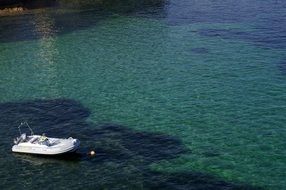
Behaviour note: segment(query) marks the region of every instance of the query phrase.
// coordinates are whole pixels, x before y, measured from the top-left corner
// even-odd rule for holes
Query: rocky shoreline
[[[16,6],[18,7],[12,7],[1,9],[0,10],[0,16],[12,15],[22,13],[26,10],[27,10],[26,8],[22,7],[18,6],[20,7]]]
[[[159,6],[164,4],[165,0],[139,0],[141,1],[135,0],[115,0],[117,1],[111,0],[0,0],[0,16],[20,14],[36,9],[53,8],[63,8],[74,9],[72,8],[81,9],[87,9],[108,10],[122,12],[129,12],[146,7],[148,7],[144,5],[153,6]]]
[[[2,0],[2,1],[0,0],[0,16],[11,15],[12,13],[12,15],[24,12],[27,10],[37,9],[41,8],[52,7],[57,5],[57,0]]]

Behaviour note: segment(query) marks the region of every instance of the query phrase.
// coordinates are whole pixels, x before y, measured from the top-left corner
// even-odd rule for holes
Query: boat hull
[[[12,152],[21,153],[31,154],[50,155],[56,155],[73,152],[77,150],[79,148],[80,142],[79,140],[75,139],[63,139],[65,140],[61,140],[61,142],[56,145],[52,146],[42,145],[37,144],[37,145],[29,143],[21,143],[12,147]]]

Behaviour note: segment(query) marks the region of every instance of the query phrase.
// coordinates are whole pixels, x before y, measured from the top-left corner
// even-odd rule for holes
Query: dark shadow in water
[[[13,102],[0,104],[0,112],[1,116],[0,121],[1,130],[0,137],[0,155],[6,155],[5,162],[0,162],[2,174],[0,176],[2,187],[16,188],[23,183],[28,188],[35,188],[43,185],[47,188],[67,189],[68,188],[78,189],[83,187],[87,188],[110,189],[260,189],[253,186],[228,182],[208,174],[193,172],[174,172],[170,173],[156,172],[151,169],[150,165],[163,160],[167,161],[191,153],[182,143],[179,139],[168,135],[157,133],[137,131],[128,127],[112,124],[108,125],[96,125],[85,120],[90,116],[90,111],[74,100],[62,99],[54,100],[39,100],[24,102]],[[28,121],[36,133],[46,132],[48,136],[65,137],[72,136],[81,139],[81,147],[78,153],[64,155],[56,157],[37,156],[21,154],[16,154],[11,152],[12,140],[14,136],[18,135],[17,126],[21,121]],[[87,154],[91,150],[96,150],[96,156],[92,157]]]
[[[209,49],[205,48],[193,48],[192,47],[191,52],[198,54],[208,54],[209,53]]]
[[[265,29],[255,30],[251,32],[242,31],[238,29],[202,29],[197,32],[202,36],[211,37],[221,38],[223,39],[234,40],[243,41],[261,48],[268,49],[270,48],[275,49],[286,49],[286,38],[285,36],[286,28],[282,29],[284,28],[278,29],[281,31],[271,31],[271,29],[263,28]],[[286,74],[286,64],[285,62],[281,62],[277,64],[278,68],[282,71],[282,74]],[[277,28],[276,26],[276,30],[278,30]]]
[[[224,39],[245,41],[262,48],[272,48],[276,49],[286,48],[286,40],[282,31],[281,32],[277,31],[276,32],[269,28],[269,29],[265,28],[265,29],[254,30],[250,32],[244,31],[242,31],[238,29],[202,29],[197,32],[202,36],[211,37],[216,37]]]
[[[0,42],[11,42],[28,40],[32,40],[55,36],[68,33],[75,31],[84,29],[95,26],[98,22],[108,18],[113,15],[124,15],[133,16],[146,15],[144,16],[153,15],[149,17],[155,18],[160,15],[165,15],[164,10],[165,0],[144,0],[140,1],[134,0],[125,0],[115,1],[111,0],[97,1],[96,0],[82,1],[73,0],[71,1],[59,0],[52,4],[48,4],[47,7],[54,7],[50,9],[40,7],[45,6],[45,3],[38,2],[30,3],[26,3],[25,7],[32,8],[41,8],[37,11],[26,11],[26,14],[3,16],[0,20]]]
[[[171,173],[164,173],[162,176],[162,173],[156,172],[150,172],[151,179],[146,185],[147,189],[155,189],[153,190],[160,189],[169,190],[178,189],[191,190],[189,189],[202,190],[234,190],[234,189],[238,190],[239,189],[244,190],[263,189],[261,188],[256,188],[251,186],[245,185],[232,184],[214,177],[206,174],[193,172]]]
[[[222,4],[221,1],[207,1],[185,0],[178,1],[171,1],[169,6],[167,6],[167,22],[171,25],[191,25],[194,23],[213,24],[215,23],[220,24],[227,23],[227,28],[225,29],[212,28],[199,30],[199,33],[204,36],[213,37],[220,37],[226,39],[242,40],[263,48],[286,48],[286,15],[285,9],[286,3],[285,1],[281,1],[273,3],[264,1],[264,2],[256,0],[246,2],[238,1],[224,1]],[[241,30],[236,28],[229,28],[229,23],[233,24],[237,24],[248,27],[249,30],[242,28]]]
[[[280,70],[283,74],[286,74],[286,58],[285,60],[280,62],[278,65],[278,66]]]

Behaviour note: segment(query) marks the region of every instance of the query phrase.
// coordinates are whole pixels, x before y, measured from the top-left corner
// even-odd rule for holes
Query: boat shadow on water
[[[162,161],[170,161],[183,155],[191,154],[191,151],[184,146],[180,139],[168,135],[157,133],[137,131],[128,127],[114,124],[98,125],[86,121],[90,114],[89,110],[76,101],[67,99],[57,99],[55,100],[39,100],[24,102],[13,102],[0,104],[0,112],[1,116],[0,123],[1,127],[0,150],[1,155],[7,155],[5,158],[8,164],[0,163],[0,167],[3,168],[3,176],[0,182],[5,187],[16,187],[21,184],[25,183],[27,188],[33,188],[45,184],[45,186],[50,188],[61,187],[61,189],[86,187],[104,189],[124,189],[128,188],[137,189],[260,189],[262,188],[236,182],[229,182],[206,173],[188,171],[184,172],[163,172],[151,170],[151,165]],[[54,157],[39,156],[23,154],[16,154],[11,152],[12,141],[17,132],[16,126],[23,120],[29,121],[35,132],[45,132],[50,136],[66,137],[72,136],[81,140],[81,147],[76,153],[66,154]],[[96,155],[91,157],[88,153],[91,150],[96,150]],[[34,180],[35,172],[40,180]],[[56,178],[62,180],[54,180],[52,184],[48,182]]]

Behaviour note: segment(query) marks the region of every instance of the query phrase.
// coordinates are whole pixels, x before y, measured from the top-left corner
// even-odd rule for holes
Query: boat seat
[[[38,139],[38,137],[34,137],[28,142],[32,143],[36,143],[36,142]]]

